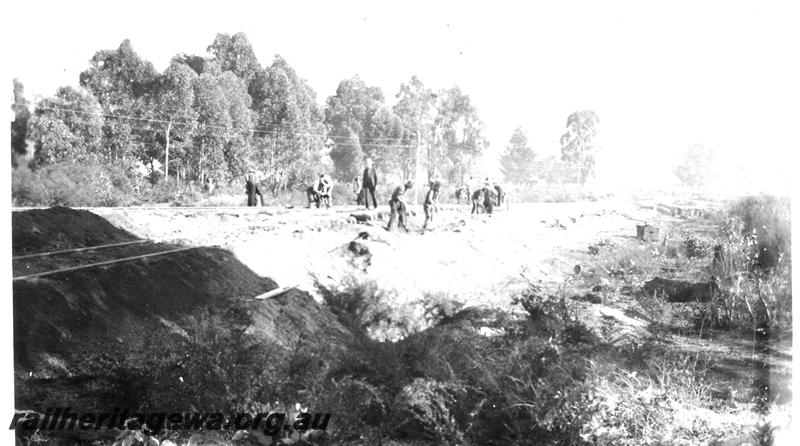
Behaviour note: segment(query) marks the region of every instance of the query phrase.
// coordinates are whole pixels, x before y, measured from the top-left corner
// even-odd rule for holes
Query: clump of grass
[[[709,269],[719,284],[720,291],[703,309],[699,322],[722,328],[746,328],[766,334],[771,331],[789,330],[792,323],[791,263],[790,250],[791,241],[789,207],[789,201],[770,197],[751,197],[739,201],[730,207],[720,227],[711,265]]]
[[[712,444],[717,441],[734,438],[749,438],[756,433],[757,421],[754,417],[752,403],[735,403],[729,395],[722,395],[710,386],[706,377],[708,364],[694,355],[667,350],[665,345],[648,342],[642,345],[632,342],[610,350],[613,355],[603,366],[598,366],[591,418],[583,427],[582,438],[597,445],[682,444]]]

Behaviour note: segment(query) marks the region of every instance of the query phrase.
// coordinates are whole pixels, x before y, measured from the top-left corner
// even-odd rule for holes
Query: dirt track
[[[610,202],[578,203],[518,205],[492,215],[470,215],[467,208],[450,208],[441,212],[432,229],[423,234],[420,230],[424,219],[419,208],[411,219],[411,233],[390,233],[383,230],[384,221],[357,224],[347,220],[354,207],[343,207],[324,210],[261,208],[132,210],[116,209],[98,209],[93,211],[136,236],[167,242],[179,242],[197,246],[218,245],[232,250],[240,260],[257,273],[271,278],[280,284],[300,284],[303,290],[314,292],[309,273],[337,282],[352,268],[348,263],[347,244],[362,231],[370,230],[373,240],[366,242],[372,254],[368,274],[396,292],[404,302],[421,297],[423,293],[443,293],[467,303],[488,303],[504,305],[512,293],[526,284],[519,273],[527,267],[529,277],[546,282],[559,282],[573,270],[574,265],[587,260],[587,245],[603,237],[633,237],[636,222],[627,217],[652,221],[665,217],[652,210],[642,210],[630,203]]]

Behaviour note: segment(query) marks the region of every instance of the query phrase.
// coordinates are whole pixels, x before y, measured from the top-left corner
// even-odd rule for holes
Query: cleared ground
[[[411,217],[410,233],[383,231],[386,220],[359,224],[348,221],[350,214],[363,211],[354,207],[343,207],[324,210],[261,208],[130,210],[92,210],[114,224],[139,236],[165,242],[177,242],[197,246],[218,245],[232,250],[240,260],[260,275],[268,276],[282,285],[297,284],[306,291],[314,292],[309,272],[336,281],[349,272],[347,244],[365,230],[375,237],[365,242],[373,255],[367,272],[389,288],[396,289],[401,300],[411,300],[421,297],[422,293],[445,293],[464,302],[504,305],[512,293],[525,283],[519,272],[526,268],[528,277],[547,282],[560,282],[573,271],[574,265],[588,260],[587,247],[596,240],[609,237],[632,238],[636,231],[634,218],[656,222],[668,218],[651,210],[641,209],[629,203],[613,202],[588,202],[557,204],[521,204],[493,214],[470,215],[468,208],[449,207],[438,214],[432,228],[422,234],[421,228],[424,221],[421,209],[412,207],[417,215]],[[389,209],[379,208],[385,215]]]
[[[25,243],[15,241],[14,256],[144,238],[159,243],[127,246],[65,256],[15,260],[15,276],[183,246],[219,246],[232,252],[245,267],[281,286],[294,285],[321,301],[312,278],[332,287],[354,277],[375,281],[390,297],[399,317],[422,321],[425,301],[435,297],[467,306],[510,308],[514,297],[533,283],[570,299],[590,326],[607,326],[616,335],[641,340],[653,333],[654,313],[643,308],[636,297],[644,282],[655,276],[696,281],[705,280],[702,264],[676,263],[658,256],[659,249],[681,240],[682,234],[714,231],[710,222],[701,217],[679,218],[657,211],[657,207],[621,200],[573,203],[515,204],[491,214],[470,214],[468,207],[444,206],[429,230],[421,231],[424,217],[419,207],[411,207],[410,233],[385,231],[388,208],[367,212],[355,207],[312,209],[267,207],[209,208],[94,209],[90,211],[127,232],[115,232],[86,216],[87,231],[72,233],[62,241],[57,212],[30,228],[31,222],[18,218]],[[791,407],[791,339],[771,339],[766,349],[747,336],[728,332],[700,333],[677,329],[659,337],[673,350],[694,353],[697,361],[708,361],[710,385],[720,392],[730,392],[738,402],[765,394],[780,407]],[[203,252],[209,260],[195,268],[189,263],[175,270],[176,280],[184,285],[179,291],[192,300],[192,284],[207,280],[204,290],[219,290],[245,301],[269,288],[243,271],[221,277],[233,262],[213,260],[215,250]],[[31,349],[44,355],[40,358],[19,358],[18,364],[44,369],[42,377],[64,368],[47,357],[46,339]],[[667,326],[691,313],[691,306],[670,304],[658,308]],[[330,319],[328,313],[309,318],[307,305],[288,309],[299,327]],[[636,240],[636,225],[646,222],[660,228],[659,241],[647,243]],[[15,290],[15,300],[30,286],[32,295],[39,293],[35,285],[21,284]],[[735,423],[754,426],[757,416],[754,412]],[[280,322],[279,318],[258,328],[274,332]],[[367,252],[354,253],[349,244],[355,239]],[[170,265],[169,258],[147,263],[160,271],[159,264]],[[80,276],[87,280],[100,280],[85,270]],[[386,331],[380,335],[391,338],[405,333]],[[336,332],[335,323],[327,322],[326,330]],[[195,257],[181,255],[177,261],[183,263]],[[102,271],[102,277],[113,278],[113,271]],[[364,215],[372,217],[368,222],[356,223]],[[275,313],[263,310],[264,321]],[[183,323],[177,315],[174,324]]]

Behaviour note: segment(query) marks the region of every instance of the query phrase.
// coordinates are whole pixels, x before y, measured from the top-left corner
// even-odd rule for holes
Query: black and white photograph
[[[793,402],[792,199],[796,194],[800,81],[800,3],[779,0],[573,1],[153,1],[6,1],[3,74],[11,151],[6,200],[2,371],[3,443],[19,446],[273,446],[386,445],[766,446],[798,444]]]

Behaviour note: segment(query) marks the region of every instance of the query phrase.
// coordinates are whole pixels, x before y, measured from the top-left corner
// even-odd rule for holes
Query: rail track
[[[124,242],[86,247],[75,248],[63,250],[36,253],[17,256],[12,257],[12,260],[21,260],[30,258],[43,257],[87,251],[103,249],[129,245],[147,243],[151,241],[147,240],[132,240]]]
[[[165,247],[148,240],[134,240],[118,243],[29,254],[13,257],[12,262],[14,274],[12,281],[24,280],[87,269],[102,267],[154,257],[172,254],[197,248],[195,247],[182,247],[176,248],[171,246]],[[71,266],[62,267],[71,264]]]

